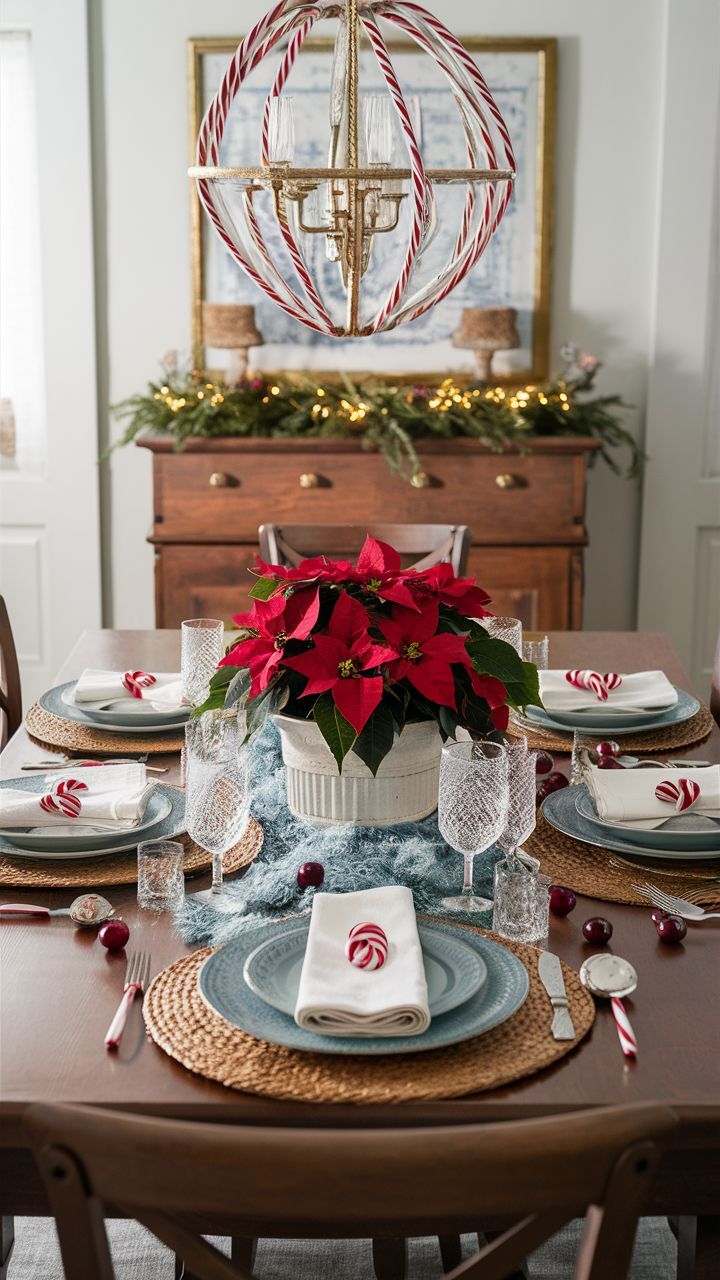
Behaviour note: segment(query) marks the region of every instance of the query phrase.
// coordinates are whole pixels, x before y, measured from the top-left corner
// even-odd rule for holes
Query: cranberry
[[[556,915],[563,917],[567,916],[576,906],[576,895],[570,888],[558,885],[551,885],[549,892],[549,903],[551,911]]]
[[[541,750],[537,752],[535,770],[537,777],[544,778],[548,776],[554,769],[554,759],[552,755],[545,751]]]
[[[651,919],[656,926],[663,920],[667,918],[668,913],[660,908],[656,908],[651,913]]]
[[[613,926],[607,919],[600,917],[595,917],[587,920],[582,927],[582,932],[586,940],[592,944],[602,946],[607,945],[613,933]]]
[[[624,766],[617,760],[613,757],[608,755],[601,755],[598,760],[597,768],[602,769],[622,769]]]
[[[620,746],[615,740],[607,740],[597,744],[596,750],[599,757],[608,756],[612,757],[619,755],[621,750]]]
[[[321,863],[314,861],[310,861],[301,865],[297,873],[297,882],[300,888],[315,887],[321,886],[324,880],[324,868]]]
[[[570,785],[566,776],[559,772],[553,771],[541,782],[536,785],[536,801],[539,803],[546,799],[549,795]]]
[[[104,923],[100,929],[98,935],[101,944],[111,951],[120,950],[126,945],[130,935],[130,931],[128,926],[123,920],[117,919],[113,919]]]
[[[678,944],[683,940],[687,932],[687,927],[685,922],[681,917],[674,915],[668,915],[656,922],[656,930],[661,941],[670,944]]]

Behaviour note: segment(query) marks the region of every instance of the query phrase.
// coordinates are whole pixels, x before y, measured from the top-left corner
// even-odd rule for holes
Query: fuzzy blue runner
[[[421,822],[381,828],[346,825],[319,827],[295,819],[287,809],[285,777],[277,728],[269,721],[251,746],[252,812],[264,829],[264,845],[258,858],[241,878],[225,881],[224,895],[236,909],[231,913],[219,913],[208,903],[189,896],[175,920],[181,939],[191,945],[218,945],[238,936],[246,927],[285,915],[302,914],[310,910],[315,891],[345,892],[399,883],[411,887],[417,912],[442,917],[441,898],[461,892],[464,860],[448,847],[439,833],[436,813]],[[475,859],[475,890],[491,896],[493,866],[499,854],[493,849]],[[322,889],[299,889],[296,878],[298,867],[306,861],[321,861],[326,872]],[[463,920],[490,927],[491,911],[479,915],[463,916]]]

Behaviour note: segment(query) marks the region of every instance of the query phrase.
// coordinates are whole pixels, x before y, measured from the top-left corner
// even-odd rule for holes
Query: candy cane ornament
[[[386,962],[388,951],[388,940],[384,930],[378,925],[367,922],[363,922],[351,927],[345,947],[345,954],[350,963],[356,967],[370,971],[381,968]]]
[[[574,669],[566,672],[566,680],[575,687],[590,690],[594,692],[598,700],[603,701],[607,700],[608,693],[603,676],[599,673],[588,670]]]
[[[60,781],[53,790],[40,798],[39,805],[43,811],[53,814],[61,814],[74,820],[80,816],[82,805],[81,799],[74,793],[78,791],[88,790],[87,784],[77,779],[68,778]]]
[[[149,688],[157,682],[156,678],[154,675],[141,671],[129,671],[124,674],[122,683],[126,690],[131,693],[132,697],[138,699],[143,699],[143,688]]]
[[[621,1047],[624,1055],[633,1059],[637,1057],[637,1040],[622,1000],[618,997],[611,997],[611,1006]]]
[[[698,800],[701,790],[699,783],[692,779],[681,777],[676,780],[666,779],[655,788],[655,795],[658,800],[673,804],[679,814],[690,808]]]

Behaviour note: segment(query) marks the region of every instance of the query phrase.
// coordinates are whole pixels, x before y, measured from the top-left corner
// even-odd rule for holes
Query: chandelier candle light
[[[321,334],[345,338],[381,333],[416,318],[446,297],[480,259],[504,213],[511,195],[515,163],[509,134],[480,70],[458,39],[430,12],[405,0],[281,0],[258,22],[238,46],[200,128],[195,165],[190,171],[210,220],[232,256],[255,283],[290,316]],[[453,93],[465,142],[467,168],[426,169],[419,139],[420,129],[396,76],[378,19],[394,26],[431,57]],[[327,167],[296,167],[293,99],[282,92],[307,35],[319,19],[338,20],[328,104]],[[221,165],[222,140],[233,100],[254,68],[278,45],[283,52],[265,108],[259,142],[260,164],[246,169]],[[428,253],[439,223],[436,187],[464,183],[465,200],[451,252],[443,264]],[[396,237],[398,270],[388,287],[372,290],[374,242],[379,235]],[[370,43],[387,92],[360,95],[359,62],[361,32]],[[344,289],[343,315],[327,286],[326,263],[337,263]],[[269,247],[279,232],[288,258],[287,272]],[[402,147],[401,164],[395,158],[397,129]],[[324,246],[324,263],[318,258],[316,244]]]

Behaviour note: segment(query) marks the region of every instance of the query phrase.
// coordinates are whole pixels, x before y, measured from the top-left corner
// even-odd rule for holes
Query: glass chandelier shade
[[[446,297],[478,262],[499,224],[511,197],[515,162],[508,131],[478,66],[463,46],[433,14],[407,0],[280,0],[254,27],[237,48],[202,123],[197,143],[196,165],[189,169],[210,222],[235,260],[268,297],[296,320],[324,335],[345,338],[380,333],[417,318]],[[423,160],[421,101],[404,95],[377,19],[393,25],[433,60],[453,95],[467,163],[463,168],[428,168]],[[328,135],[318,141],[328,158],[324,166],[295,165],[296,131],[304,122],[296,117],[294,98],[283,91],[301,47],[316,22],[326,17],[337,21],[328,99]],[[283,53],[264,110],[259,140],[259,164],[252,168],[230,168],[220,164],[221,146],[231,106],[249,73],[277,47]],[[359,50],[361,33],[369,40],[385,91],[364,93],[359,82]]]

